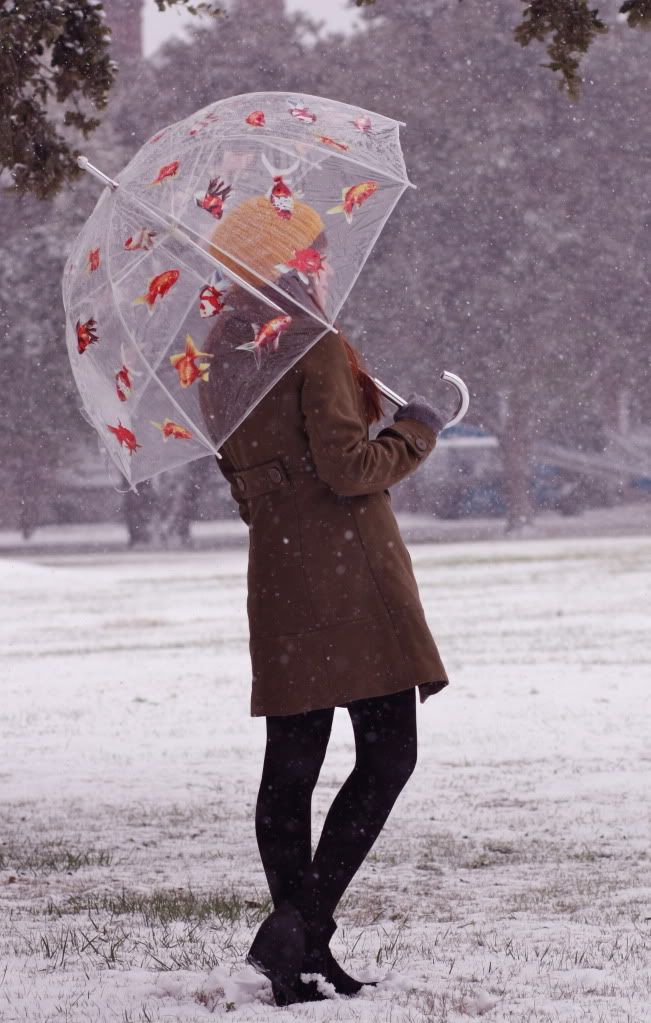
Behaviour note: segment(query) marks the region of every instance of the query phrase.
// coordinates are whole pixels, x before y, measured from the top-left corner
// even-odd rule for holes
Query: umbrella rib
[[[410,186],[403,182],[403,188],[389,207],[373,236],[369,251],[372,249],[385,226],[395,207],[406,190]],[[358,278],[362,271],[364,264],[362,264],[357,270],[348,287],[341,302],[340,309],[345,302],[353,288]]]
[[[376,166],[372,166],[364,161],[332,149],[326,150],[320,145],[307,138],[303,140],[294,139],[272,133],[265,132],[264,139],[271,139],[291,145],[295,143],[306,146],[315,151],[348,162],[372,172],[377,173],[394,182],[414,187],[406,176],[397,176]],[[250,139],[250,135],[242,132],[228,135],[228,140],[237,139]]]
[[[325,97],[306,93],[297,89],[297,91],[284,91],[275,94],[292,98],[316,100],[329,103],[348,110],[359,113],[366,113],[401,126],[405,126],[405,122],[388,117],[384,114],[370,110],[366,108],[345,103]],[[211,108],[233,100],[259,96],[269,96],[269,91],[258,91],[225,98],[206,105],[196,113],[200,114]]]
[[[293,360],[284,367],[281,373],[274,378],[260,395],[252,406],[248,408],[220,443],[220,447],[229,438],[241,423],[245,420],[285,374],[328,332],[324,330],[304,349],[298,352]]]
[[[217,449],[196,425],[166,386],[159,378],[142,351],[131,331],[125,319],[115,293],[113,282],[109,274],[109,279],[114,306],[117,311],[119,318],[128,337],[152,379],[163,391],[174,406],[195,431],[196,435],[212,453],[221,458]],[[109,226],[109,238],[115,209],[115,204],[111,211],[111,220]]]
[[[191,182],[195,177],[196,173],[200,163],[203,159],[204,153],[208,151],[208,145],[200,139],[196,159],[189,177]],[[185,191],[180,194],[188,198],[188,201],[183,204],[180,212],[183,215],[188,206],[192,201],[192,196],[187,197]],[[173,209],[172,210],[172,215],[177,222],[179,218],[175,216]],[[172,200],[175,193],[173,191],[172,196]]]

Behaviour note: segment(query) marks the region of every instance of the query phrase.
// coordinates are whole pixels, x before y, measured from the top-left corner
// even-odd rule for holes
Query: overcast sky
[[[183,35],[183,26],[194,17],[187,12],[173,9],[160,13],[153,0],[145,0],[144,17],[144,51],[146,56],[153,52],[170,35]],[[286,0],[287,10],[303,9],[316,19],[326,21],[333,30],[346,31],[352,27],[357,17],[356,9],[348,7],[347,0]]]

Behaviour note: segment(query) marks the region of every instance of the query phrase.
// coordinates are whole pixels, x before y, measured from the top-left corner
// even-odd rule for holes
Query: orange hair
[[[366,371],[360,354],[341,331],[339,332],[344,344],[353,375],[358,385],[362,391],[367,421],[369,425],[381,419],[384,414],[382,403],[382,394],[372,378]]]

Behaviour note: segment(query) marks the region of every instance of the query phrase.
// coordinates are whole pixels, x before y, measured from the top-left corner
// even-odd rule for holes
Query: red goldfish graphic
[[[135,434],[129,429],[121,424],[119,419],[117,427],[107,424],[109,430],[114,433],[120,444],[128,449],[129,453],[133,454],[137,449],[143,446],[137,442]]]
[[[294,207],[294,198],[293,193],[280,174],[273,177],[273,184],[268,194],[268,196],[272,205],[281,219],[290,219],[292,215]]]
[[[198,134],[206,127],[218,119],[218,113],[212,112],[195,122],[189,130],[189,135],[194,136]]]
[[[124,402],[130,397],[133,392],[134,384],[134,378],[141,375],[141,373],[133,370],[127,365],[127,357],[124,344],[121,344],[121,352],[122,364],[115,375],[116,392],[119,400]]]
[[[153,136],[149,141],[149,143],[153,143],[159,140],[165,135],[166,132],[166,128]]]
[[[288,260],[286,264],[276,264],[275,269],[283,273],[288,273],[294,268],[300,280],[306,285],[310,283],[308,275],[318,275],[325,267],[324,259],[319,251],[313,248],[307,248],[299,250],[295,250],[292,258]]]
[[[130,369],[123,363],[115,375],[116,386],[116,390],[119,400],[124,402],[131,395],[133,387],[133,383]]]
[[[300,105],[299,100],[289,100],[290,107],[289,112],[292,117],[304,123],[314,123],[317,119],[316,115],[308,109],[306,105]]]
[[[263,111],[257,110],[252,112],[245,118],[245,122],[251,126],[256,127],[261,127],[265,126],[265,115]]]
[[[211,277],[209,282],[201,290],[199,296],[199,313],[202,318],[209,318],[217,315],[223,311],[232,307],[224,305],[223,299],[230,286],[228,282],[222,279],[218,271],[215,271]]]
[[[96,322],[93,317],[84,323],[77,319],[76,328],[78,351],[81,355],[87,349],[90,344],[95,343],[99,341],[96,331]]]
[[[91,273],[100,268],[100,249],[99,247],[90,250],[87,257],[87,272]]]
[[[179,382],[182,387],[189,387],[198,379],[207,382],[208,378],[209,363],[201,363],[197,365],[196,361],[200,356],[211,358],[211,354],[198,351],[192,337],[188,334],[186,338],[184,352],[170,355],[170,362],[177,371],[179,376]]]
[[[166,179],[175,177],[178,171],[181,162],[177,160],[163,166],[159,169],[158,174],[149,184],[153,185],[161,183]]]
[[[147,228],[142,228],[134,235],[128,237],[124,243],[124,248],[129,251],[133,251],[141,249],[150,251],[153,247],[153,240],[158,233]]]
[[[169,438],[184,439],[192,439],[193,435],[190,430],[166,417],[162,423],[158,423],[151,421],[154,426],[161,430],[165,443]]]
[[[223,214],[224,204],[232,189],[217,177],[210,180],[205,194],[202,198],[200,194],[195,197],[196,205],[210,213],[216,219],[220,220]]]
[[[364,134],[368,133],[371,129],[372,125],[371,118],[367,115],[361,115],[352,121],[352,123],[356,130]]]
[[[163,298],[177,282],[180,275],[180,271],[176,269],[169,269],[157,275],[150,280],[147,291],[135,299],[133,304],[146,303],[150,312],[157,298]]]
[[[262,350],[270,347],[274,352],[278,350],[280,335],[291,325],[292,319],[289,315],[279,315],[268,321],[262,327],[257,324],[252,325],[256,337],[252,341],[236,346],[237,350],[252,351],[258,368],[261,366]]]
[[[340,151],[347,151],[350,147],[346,144],[338,141],[326,135],[318,135],[317,133],[316,138],[323,143],[329,145],[334,148]]]
[[[335,206],[327,211],[328,214],[343,212],[348,223],[352,223],[352,213],[355,206],[360,206],[378,190],[378,183],[374,181],[367,181],[347,188],[342,189],[342,203]]]

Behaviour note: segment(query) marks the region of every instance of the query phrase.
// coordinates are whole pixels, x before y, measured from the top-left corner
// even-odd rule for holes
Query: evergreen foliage
[[[572,99],[578,99],[581,80],[579,73],[580,60],[577,54],[585,54],[597,34],[607,32],[607,26],[598,16],[598,11],[588,9],[587,0],[534,0],[530,3],[524,0],[527,4],[522,22],[515,30],[515,38],[525,48],[534,40],[543,42],[552,37],[546,48],[551,61],[543,66],[560,73],[559,88],[566,88]]]

